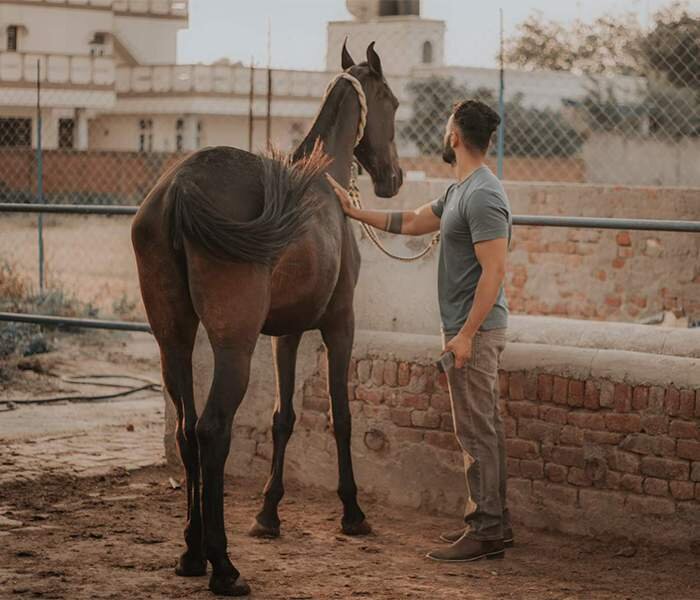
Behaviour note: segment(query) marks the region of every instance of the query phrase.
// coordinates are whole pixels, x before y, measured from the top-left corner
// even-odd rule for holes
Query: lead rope
[[[436,232],[426,247],[417,254],[409,256],[404,256],[395,254],[390,251],[382,244],[373,228],[365,223],[359,222],[367,236],[378,249],[387,256],[398,261],[405,262],[411,262],[419,260],[428,254],[440,241],[440,234]],[[358,171],[356,162],[353,161],[351,168],[351,175],[348,193],[355,208],[363,209],[360,197],[359,188],[357,182]]]
[[[363,136],[366,125],[368,108],[364,91],[358,79],[346,72],[342,72],[333,79],[328,85],[321,106],[339,79],[345,79],[350,82],[357,94],[360,107],[360,118],[354,148],[359,144]],[[396,255],[384,247],[373,228],[364,223],[359,223],[367,236],[380,251],[390,258],[403,262],[412,262],[420,259],[428,254],[439,242],[440,234],[436,233],[426,247],[417,254],[410,256]],[[357,164],[354,160],[351,165],[351,174],[348,192],[354,207],[363,209],[357,182],[358,171]]]

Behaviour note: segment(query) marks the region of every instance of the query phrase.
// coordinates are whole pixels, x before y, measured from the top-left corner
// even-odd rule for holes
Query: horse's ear
[[[367,62],[369,66],[371,71],[380,76],[383,74],[381,62],[380,58],[374,49],[375,42],[371,42],[367,49]]]
[[[342,46],[341,63],[342,69],[345,70],[355,65],[355,63],[348,50],[347,49],[347,44],[348,38],[346,37]]]

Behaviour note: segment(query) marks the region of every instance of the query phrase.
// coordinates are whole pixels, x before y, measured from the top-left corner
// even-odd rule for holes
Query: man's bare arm
[[[397,234],[411,235],[416,236],[438,231],[440,226],[440,220],[433,212],[430,204],[426,204],[413,211],[390,211],[359,209],[354,207],[346,190],[331,177],[327,174],[327,179],[338,197],[345,214],[352,218],[365,223],[375,228]]]

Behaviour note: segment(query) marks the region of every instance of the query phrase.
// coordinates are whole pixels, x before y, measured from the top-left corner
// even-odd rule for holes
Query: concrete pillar
[[[85,109],[76,109],[75,112],[74,148],[77,150],[88,150],[88,115]]]
[[[198,132],[197,128],[198,122],[198,117],[195,115],[186,115],[183,119],[184,123],[183,134],[183,150],[187,152],[197,150],[198,148]]]

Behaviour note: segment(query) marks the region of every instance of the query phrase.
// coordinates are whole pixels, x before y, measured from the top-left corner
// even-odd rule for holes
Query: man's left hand
[[[459,369],[463,367],[471,359],[473,346],[473,338],[462,333],[461,333],[450,340],[445,346],[445,351],[452,351],[455,357],[455,367]]]

